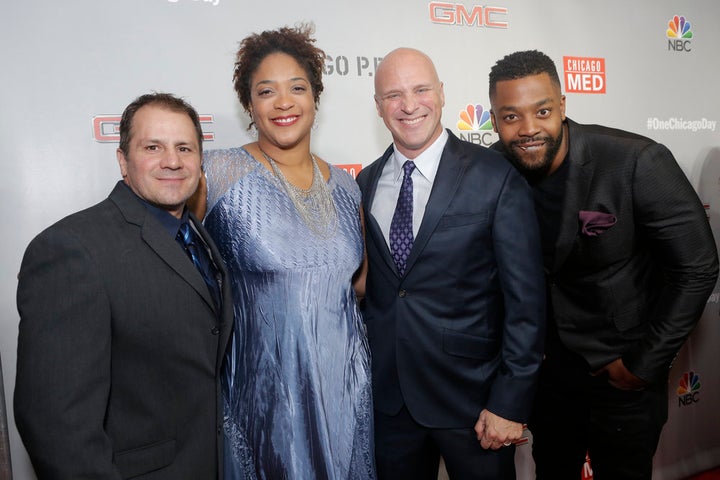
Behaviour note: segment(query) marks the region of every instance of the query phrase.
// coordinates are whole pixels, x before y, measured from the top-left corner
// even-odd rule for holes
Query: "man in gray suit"
[[[142,95],[126,108],[120,124],[120,145],[117,156],[123,178],[103,202],[65,218],[38,235],[28,246],[20,269],[17,299],[20,317],[15,405],[16,423],[39,479],[115,479],[128,478],[189,480],[221,478],[220,464],[222,417],[218,376],[232,321],[230,290],[218,252],[199,221],[184,208],[187,198],[195,191],[201,174],[202,134],[197,113],[187,102],[168,94]],[[188,247],[175,237],[179,231],[194,239]]]

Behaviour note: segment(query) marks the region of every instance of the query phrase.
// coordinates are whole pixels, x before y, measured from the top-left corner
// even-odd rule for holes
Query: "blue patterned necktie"
[[[413,183],[411,175],[415,167],[414,161],[408,160],[403,165],[404,174],[394,214],[391,222],[389,236],[391,252],[400,275],[404,274],[406,262],[413,245]]]
[[[215,268],[205,247],[197,238],[195,233],[188,222],[183,222],[179,229],[176,239],[182,246],[203,278],[213,299],[216,308],[219,313],[222,304],[219,284],[217,280]]]

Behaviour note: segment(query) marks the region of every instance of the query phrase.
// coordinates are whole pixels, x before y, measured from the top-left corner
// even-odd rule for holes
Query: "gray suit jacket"
[[[216,312],[204,280],[178,244],[129,189],[120,182],[104,202],[63,219],[37,236],[29,245],[22,263],[16,300],[20,316],[17,374],[14,402],[17,427],[40,479],[113,479],[130,478],[180,480],[214,479],[220,476],[221,428],[222,418],[219,373],[232,323],[232,304],[228,282],[223,281],[223,312]],[[198,220],[190,217],[218,260],[220,256]],[[224,281],[226,274],[222,261],[218,261]]]

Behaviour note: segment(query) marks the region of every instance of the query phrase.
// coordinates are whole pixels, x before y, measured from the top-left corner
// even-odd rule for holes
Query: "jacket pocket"
[[[114,461],[123,478],[131,478],[166,467],[172,463],[175,457],[175,440],[173,439],[115,453],[114,457]]]
[[[482,223],[487,223],[488,219],[488,211],[480,211],[482,212],[443,216],[440,220],[438,225],[438,229],[445,229],[454,228]]]
[[[443,351],[451,355],[481,360],[491,360],[497,355],[500,343],[486,338],[447,329],[443,329],[442,338]]]

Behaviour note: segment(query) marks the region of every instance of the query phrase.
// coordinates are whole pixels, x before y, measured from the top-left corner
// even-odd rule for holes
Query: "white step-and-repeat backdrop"
[[[21,480],[35,478],[12,419],[18,315],[15,306],[16,276],[25,246],[40,230],[64,216],[104,199],[120,175],[115,158],[119,114],[134,97],[152,91],[167,91],[186,97],[202,115],[207,149],[237,146],[249,141],[246,119],[231,87],[233,63],[239,40],[249,33],[304,22],[314,22],[318,45],[327,52],[326,77],[312,149],[324,158],[355,173],[380,155],[391,139],[375,111],[372,97],[374,69],[382,56],[399,45],[420,48],[433,58],[445,87],[444,125],[468,141],[489,145],[496,140],[488,118],[487,78],[490,67],[503,55],[519,49],[541,49],[556,61],[567,97],[567,114],[580,123],[600,123],[650,136],[669,146],[706,204],[710,221],[720,239],[720,109],[718,49],[720,45],[720,4],[715,0],[611,0],[599,2],[514,0],[494,0],[488,4],[469,1],[361,0],[4,0],[0,8],[0,198],[4,207],[3,245],[0,252],[0,339],[14,476]],[[720,342],[719,293],[715,290],[700,324],[675,363],[670,379],[670,415],[655,462],[657,480],[674,480],[720,464],[720,388],[717,355]],[[529,444],[518,448],[519,479],[533,478]]]

